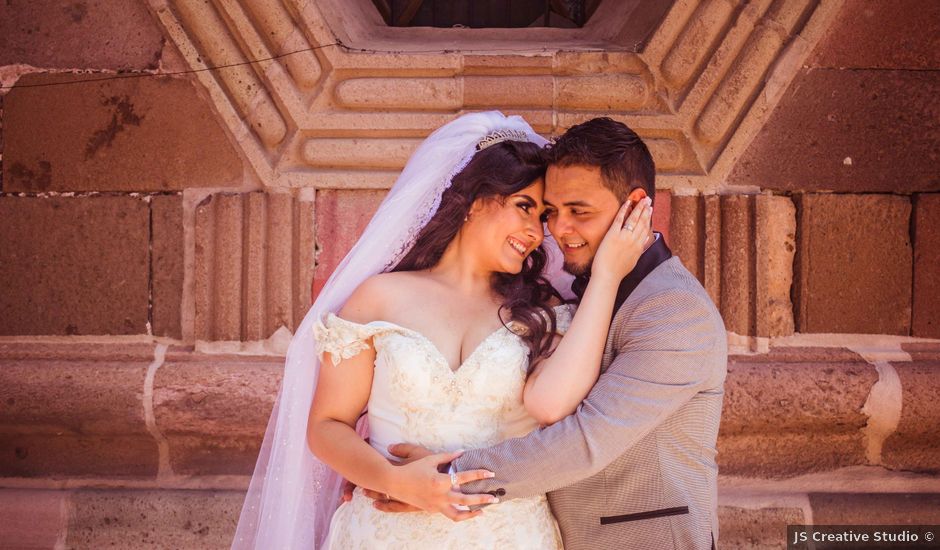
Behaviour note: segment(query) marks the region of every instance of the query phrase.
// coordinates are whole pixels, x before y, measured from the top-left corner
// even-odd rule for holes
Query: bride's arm
[[[324,462],[354,484],[386,493],[392,466],[355,432],[356,422],[367,404],[371,390],[374,364],[376,354],[370,338],[367,349],[334,365],[329,352],[323,354],[313,403],[309,412],[307,432],[307,443],[311,451]],[[339,314],[340,318],[356,322],[368,321],[373,314],[370,310],[369,289],[369,281],[355,291]]]
[[[635,266],[651,233],[650,228],[651,207],[643,200],[631,213],[628,222],[636,228],[632,233],[622,229],[627,206],[622,207],[596,254],[592,266],[592,275],[570,327],[560,340],[551,355],[535,364],[526,382],[523,399],[527,411],[542,425],[552,424],[574,412],[596,382],[599,373],[602,356],[613,313],[613,307],[620,282]]]
[[[456,522],[476,517],[480,512],[458,511],[453,505],[470,506],[495,502],[490,494],[466,495],[451,487],[451,477],[437,472],[438,465],[449,463],[461,453],[445,453],[428,456],[402,466],[393,466],[380,454],[361,438],[355,430],[356,423],[370,397],[376,353],[371,337],[365,350],[334,365],[330,353],[325,353],[320,368],[316,390],[308,418],[307,446],[318,458],[352,483],[388,495],[393,499],[408,503],[428,512],[440,512]],[[382,318],[376,304],[382,303],[382,297],[395,290],[376,283],[374,276],[357,289],[340,312],[340,318],[360,323]],[[458,473],[456,481],[460,484],[492,477],[492,473],[481,469]]]

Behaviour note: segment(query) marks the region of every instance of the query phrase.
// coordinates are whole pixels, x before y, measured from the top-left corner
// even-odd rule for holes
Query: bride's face
[[[496,272],[519,273],[525,260],[541,243],[544,237],[541,216],[545,208],[542,199],[544,188],[544,181],[540,178],[527,187],[509,196],[476,201],[471,209],[463,228],[467,237],[466,241],[474,250],[486,269]]]

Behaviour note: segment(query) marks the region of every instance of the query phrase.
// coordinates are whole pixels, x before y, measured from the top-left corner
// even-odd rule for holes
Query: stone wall
[[[709,292],[725,319],[732,351],[720,439],[722,547],[781,547],[786,523],[939,523],[940,451],[932,435],[940,429],[940,182],[936,174],[940,121],[940,10],[930,0],[820,2],[812,0],[604,2],[584,29],[388,29],[368,0],[206,2],[86,0],[65,4],[10,1],[0,9],[0,468],[0,546],[73,547],[125,546],[226,547],[277,388],[286,344],[317,292],[358,236],[420,139],[462,111],[496,108],[523,116],[547,137],[594,116],[610,116],[634,127],[649,143],[658,167],[656,227]]]

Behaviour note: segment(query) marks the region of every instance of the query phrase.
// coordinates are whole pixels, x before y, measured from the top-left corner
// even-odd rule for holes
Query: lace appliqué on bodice
[[[431,341],[419,332],[385,321],[357,324],[328,313],[314,328],[319,353],[329,352],[334,365],[367,349],[371,337],[376,351],[373,386],[368,405],[371,436],[383,440],[384,427],[400,441],[416,443],[438,452],[493,445],[507,438],[521,435],[536,426],[527,421],[521,399],[528,368],[528,348],[517,333],[515,325],[501,327],[486,337],[456,370],[452,370],[446,359]],[[571,311],[566,305],[555,308],[557,330],[562,334],[571,323]]]

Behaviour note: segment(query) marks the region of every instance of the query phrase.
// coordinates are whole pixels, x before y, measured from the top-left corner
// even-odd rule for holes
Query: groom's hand
[[[497,498],[488,494],[463,494],[458,486],[470,482],[493,477],[492,473],[486,470],[473,470],[452,475],[439,473],[439,465],[447,464],[459,457],[462,452],[429,455],[395,468],[389,497],[427,512],[438,512],[455,521],[470,519],[481,514],[479,510],[474,511],[458,510],[455,506],[467,507],[498,502]]]

